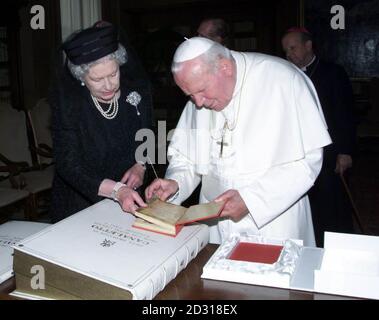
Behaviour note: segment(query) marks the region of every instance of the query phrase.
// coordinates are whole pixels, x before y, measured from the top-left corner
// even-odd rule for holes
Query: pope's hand
[[[217,202],[222,201],[226,202],[221,212],[220,217],[227,217],[236,222],[242,219],[249,212],[247,207],[244,201],[241,196],[237,190],[228,190],[219,196],[214,200]]]
[[[117,199],[119,203],[123,210],[130,213],[134,213],[138,208],[139,207],[147,207],[147,205],[136,191],[131,188],[124,186],[126,187],[121,187],[117,193]]]
[[[177,182],[175,180],[167,179],[156,179],[146,188],[145,193],[146,200],[150,200],[155,194],[160,200],[165,201],[169,198],[176,193],[179,187]]]

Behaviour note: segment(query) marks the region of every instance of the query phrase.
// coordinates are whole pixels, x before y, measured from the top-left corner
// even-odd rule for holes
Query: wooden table
[[[305,292],[267,287],[220,281],[201,279],[202,269],[204,265],[217,248],[217,245],[208,245],[174,280],[169,283],[163,291],[156,296],[155,300],[326,300],[351,300],[354,298],[322,294]],[[0,285],[0,300],[14,299],[8,294],[15,289],[15,282],[13,277]]]

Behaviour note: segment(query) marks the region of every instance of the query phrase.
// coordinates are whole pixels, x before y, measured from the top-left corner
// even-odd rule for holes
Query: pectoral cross
[[[216,143],[220,145],[220,153],[219,157],[222,158],[224,145],[226,146],[230,145],[224,141],[224,138],[227,127],[227,123],[226,120],[222,131],[222,135],[221,142],[218,142]]]
[[[226,146],[230,145],[228,143],[224,142],[224,136],[222,136],[222,138],[221,142],[218,142],[216,143],[220,145],[220,153],[219,157],[222,158],[223,153],[223,149],[224,145]]]

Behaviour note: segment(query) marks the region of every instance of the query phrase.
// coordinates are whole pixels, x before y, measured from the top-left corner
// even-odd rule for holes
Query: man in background
[[[225,46],[228,46],[229,38],[229,27],[227,23],[223,19],[219,18],[209,18],[202,20],[197,30],[198,36],[207,38],[214,41],[219,43]]]
[[[354,230],[349,200],[343,186],[342,179],[348,169],[352,167],[352,155],[355,143],[355,124],[353,118],[353,96],[351,84],[344,68],[336,64],[321,60],[314,52],[312,35],[304,28],[290,28],[282,38],[282,46],[288,60],[304,71],[312,81],[319,97],[330,135],[333,141],[331,145],[324,147],[324,157],[322,169],[313,188],[309,191],[309,195],[315,232],[317,246],[323,246],[324,231],[328,231],[352,233]]]

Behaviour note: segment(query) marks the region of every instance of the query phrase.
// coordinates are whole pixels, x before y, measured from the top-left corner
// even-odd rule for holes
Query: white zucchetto
[[[187,39],[179,45],[175,53],[173,60],[176,63],[180,63],[186,61],[191,60],[199,56],[209,50],[212,45],[216,43],[204,37],[192,37],[194,38]]]

